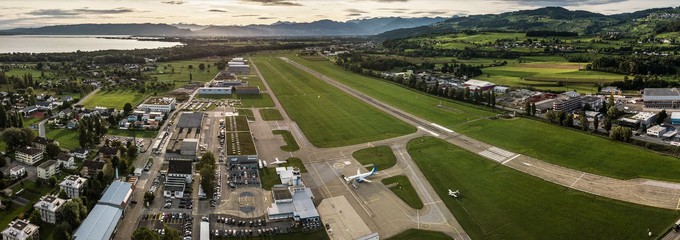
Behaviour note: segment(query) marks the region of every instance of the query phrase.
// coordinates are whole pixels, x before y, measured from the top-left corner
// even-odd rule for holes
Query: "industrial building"
[[[164,190],[164,197],[171,197],[182,198],[187,184],[191,184],[192,182],[193,165],[191,161],[174,160],[170,160],[168,163],[168,168],[166,176],[166,180]]]
[[[569,112],[573,112],[582,107],[582,101],[581,97],[578,93],[571,91],[560,94],[557,97],[553,103],[553,110],[558,111]]]
[[[202,87],[198,89],[198,94],[201,95],[227,95],[232,94],[232,87]]]
[[[238,74],[248,74],[250,71],[248,63],[242,58],[233,58],[232,60],[228,62],[228,68],[227,72],[229,73]]]
[[[32,224],[27,220],[18,219],[11,222],[8,227],[1,232],[3,240],[40,240],[39,226]]]
[[[484,91],[493,90],[495,86],[493,83],[484,81],[471,79],[471,80],[466,81],[464,84],[465,87],[470,89],[472,91],[478,91],[476,90]]]
[[[590,107],[588,108],[592,110],[597,110],[601,108],[604,102],[602,97],[597,96],[593,96],[589,95],[590,96],[585,96],[581,97],[582,108],[586,109],[586,107]]]
[[[645,88],[643,94],[643,100],[645,108],[656,108],[660,109],[671,108],[676,108],[680,107],[680,91],[675,88]]]
[[[175,98],[167,97],[150,97],[143,103],[138,106],[138,109],[143,110],[141,111],[160,112],[165,113],[170,112],[175,109],[176,104],[176,100]]]
[[[245,86],[242,86],[238,87],[234,87],[234,92],[235,94],[244,95],[256,95],[260,94],[260,90],[259,86],[255,86],[249,87]]]
[[[657,114],[650,112],[641,112],[631,117],[628,117],[620,118],[618,122],[619,126],[629,127],[633,129],[637,129],[643,126],[645,127],[649,127],[655,123],[657,116]]]
[[[180,115],[177,126],[170,135],[166,149],[166,159],[195,160],[196,158],[198,143],[201,133],[201,127],[204,114],[199,112],[185,112]]]
[[[114,181],[105,191],[102,197],[78,228],[72,235],[72,240],[85,240],[96,239],[101,240],[112,239],[112,237],[116,231],[124,212],[128,202],[133,192],[132,185],[126,182]]]
[[[646,134],[650,136],[659,137],[660,137],[668,131],[669,130],[665,127],[660,125],[657,125],[647,129]]]
[[[671,123],[671,124],[676,125],[680,124],[680,112],[672,112],[670,117]]]
[[[297,221],[302,221],[306,220],[319,219],[319,214],[314,205],[313,200],[313,195],[310,189],[303,186],[295,186],[291,187],[278,185],[273,188],[272,189],[274,203],[267,209],[267,215],[269,220],[286,219],[291,218]]]

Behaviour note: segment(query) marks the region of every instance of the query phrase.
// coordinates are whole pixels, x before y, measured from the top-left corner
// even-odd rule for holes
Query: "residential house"
[[[81,175],[87,176],[90,178],[97,177],[97,176],[103,169],[106,163],[102,161],[97,161],[85,160],[87,161],[83,161],[83,167],[81,171]]]
[[[70,118],[72,115],[73,111],[69,108],[62,110],[58,113],[58,117],[61,118]]]
[[[11,222],[8,227],[4,229],[1,233],[3,240],[40,240],[39,226],[32,224],[27,220],[18,219]]]
[[[71,151],[71,152],[74,157],[81,159],[85,159],[89,153],[89,150],[82,148],[77,148]]]
[[[65,177],[63,181],[59,184],[62,191],[63,190],[69,198],[73,198],[80,197],[80,196],[84,191],[86,186],[87,180],[86,178],[83,178],[79,176],[74,175],[70,175],[70,176]]]
[[[39,110],[54,110],[52,109],[56,108],[56,104],[55,104],[52,102],[43,101],[39,101],[35,103],[37,104],[36,105]]]
[[[27,174],[26,169],[24,166],[16,166],[12,168],[11,168],[9,172],[10,180],[14,181],[23,177]]]
[[[19,113],[24,114],[22,115],[26,117],[31,115],[39,110],[37,106],[33,105],[34,106],[28,106],[20,110],[19,109]]]
[[[78,128],[78,126],[79,122],[77,120],[73,119],[72,119],[67,122],[66,127],[69,129],[73,129]]]
[[[75,164],[73,155],[66,152],[60,152],[56,158],[60,166],[67,169],[72,169],[76,167]]]
[[[100,161],[109,161],[114,157],[112,156],[116,156],[118,152],[118,149],[114,147],[107,146],[103,146],[99,148],[99,157]]]
[[[48,160],[38,166],[37,169],[37,173],[38,179],[46,182],[50,179],[49,178],[59,173],[60,171],[59,164],[60,163],[54,160]]]
[[[22,162],[29,165],[32,165],[43,159],[43,155],[44,151],[41,149],[31,147],[27,146],[24,146],[17,149],[15,157],[17,161]]]
[[[52,139],[41,137],[36,137],[33,142],[33,147],[43,150],[45,150],[47,145],[48,145],[51,143],[53,143],[59,146],[59,142]]]
[[[39,212],[42,220],[47,223],[54,224],[61,220],[61,211],[63,207],[67,200],[56,197],[54,196],[49,195],[42,197],[35,205],[34,203],[34,208]]]

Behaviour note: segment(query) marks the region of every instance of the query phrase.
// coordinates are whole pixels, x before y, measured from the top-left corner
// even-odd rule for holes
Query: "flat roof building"
[[[275,194],[274,195],[275,199],[271,206],[267,210],[268,219],[272,220],[292,218],[297,221],[315,219],[319,219],[319,214],[312,200],[313,199],[313,195],[310,189],[305,187],[279,187],[273,188]],[[290,191],[290,195],[282,194],[282,191]],[[276,199],[276,197],[283,197],[286,199]],[[289,201],[288,196],[292,196]]]
[[[32,165],[42,160],[43,158],[43,150],[38,148],[24,146],[17,149],[16,154],[16,160],[20,162],[22,162],[29,165]]]
[[[143,103],[138,106],[138,108],[144,111],[159,112],[166,113],[171,111],[175,109],[176,102],[176,98],[166,97],[152,97],[150,98],[149,98]]]
[[[202,87],[198,89],[198,94],[201,95],[227,95],[232,94],[232,87]]]
[[[633,116],[626,118],[620,118],[619,121],[619,125],[627,127],[630,127],[634,129],[637,129],[642,126],[649,127],[655,123],[657,116],[657,114],[650,112],[639,112],[639,113]]]
[[[493,90],[495,86],[493,83],[479,80],[472,79],[465,82],[464,85],[466,87],[473,91],[480,90],[482,91]]]
[[[182,155],[191,156],[195,156],[197,155],[198,143],[198,139],[184,139],[181,144],[180,149],[180,154]]]
[[[44,162],[37,167],[37,175],[38,179],[46,182],[50,179],[49,178],[59,173],[60,171],[59,164],[60,163],[54,160],[49,160]]]
[[[34,203],[34,208],[40,213],[41,219],[45,222],[52,224],[56,224],[57,222],[61,220],[61,212],[63,205],[68,201],[66,200],[62,199],[49,195],[42,197],[35,205]]]
[[[12,221],[7,228],[4,229],[1,233],[4,240],[40,240],[39,227],[31,223],[27,220],[23,220],[19,219],[18,220]]]
[[[83,240],[98,239],[102,240],[111,239],[115,233],[122,217],[133,190],[130,183],[118,181],[114,181],[106,189],[102,197],[75,232],[74,232],[71,239],[78,240]]]
[[[73,198],[80,197],[84,190],[87,182],[87,179],[79,176],[74,175],[70,175],[70,176],[65,177],[61,183],[59,184],[60,188],[64,191],[69,198]]]
[[[648,108],[657,108],[661,109],[668,108],[676,108],[680,107],[680,93],[678,89],[674,88],[645,88],[643,94],[643,98],[644,106]]]
[[[676,125],[680,124],[680,112],[672,112],[670,117],[671,123],[671,124]]]

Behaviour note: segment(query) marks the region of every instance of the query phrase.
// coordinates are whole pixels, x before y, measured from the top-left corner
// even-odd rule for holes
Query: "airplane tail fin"
[[[375,174],[377,172],[375,164],[374,166],[371,172],[373,173],[371,174]]]

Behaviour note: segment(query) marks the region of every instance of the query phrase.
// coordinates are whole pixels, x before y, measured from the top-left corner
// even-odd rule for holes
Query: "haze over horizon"
[[[668,0],[574,0],[564,1],[542,0],[369,0],[326,1],[322,0],[107,0],[96,1],[86,0],[61,1],[57,4],[53,1],[45,0],[3,1],[3,7],[0,11],[0,29],[8,29],[20,27],[36,27],[52,25],[91,23],[164,23],[171,24],[182,23],[204,25],[233,25],[268,24],[280,21],[305,22],[327,19],[338,21],[378,17],[445,17],[497,13],[550,6],[558,6],[573,10],[584,10],[606,14],[629,12],[650,8],[677,7],[679,2]]]

